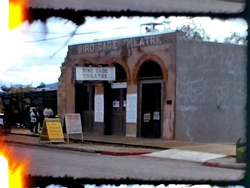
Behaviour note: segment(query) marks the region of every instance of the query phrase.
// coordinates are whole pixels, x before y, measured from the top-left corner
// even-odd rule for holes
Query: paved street
[[[145,180],[209,180],[207,179],[216,180],[237,180],[243,177],[244,171],[240,170],[227,169],[202,166],[202,164],[183,161],[167,159],[154,158],[138,156],[113,156],[80,152],[74,151],[68,151],[55,149],[51,149],[32,146],[18,145],[12,145],[14,150],[15,155],[29,158],[29,167],[27,173],[32,175],[49,176],[57,177],[66,175],[77,178],[107,178],[112,179],[129,178]]]

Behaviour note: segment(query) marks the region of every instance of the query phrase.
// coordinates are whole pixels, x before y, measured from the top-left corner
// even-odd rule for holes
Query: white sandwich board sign
[[[65,122],[66,126],[67,136],[68,144],[69,142],[69,134],[81,134],[82,141],[83,143],[83,136],[82,127],[81,118],[80,114],[76,113],[67,113],[65,116]]]

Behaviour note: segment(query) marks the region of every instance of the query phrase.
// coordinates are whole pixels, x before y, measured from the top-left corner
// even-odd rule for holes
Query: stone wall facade
[[[76,82],[74,72],[74,67],[84,67],[88,66],[97,67],[107,66],[112,67],[114,63],[120,64],[125,70],[127,77],[127,94],[136,94],[137,96],[140,91],[138,77],[140,69],[145,61],[154,61],[160,66],[163,75],[162,82],[162,96],[161,115],[162,113],[161,122],[161,138],[166,139],[174,139],[175,89],[175,33],[171,33],[167,34],[153,34],[144,36],[118,40],[109,40],[92,43],[69,46],[67,57],[61,68],[62,73],[59,79],[58,98],[58,113],[62,123],[65,113],[75,113],[75,84]],[[138,123],[126,123],[126,136],[131,137],[138,137]],[[95,123],[95,127],[99,126],[98,130],[102,130],[103,124]],[[172,100],[172,106],[166,104],[166,100]],[[102,81],[98,81],[94,84],[102,85]],[[140,105],[138,100],[137,108]],[[103,90],[98,93],[103,94]]]

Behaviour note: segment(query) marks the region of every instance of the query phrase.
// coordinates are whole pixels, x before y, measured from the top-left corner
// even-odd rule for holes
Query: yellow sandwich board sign
[[[55,142],[64,142],[64,137],[60,121],[58,118],[45,118],[44,121],[41,133],[40,132],[40,137],[39,142],[40,144],[40,141],[49,141],[50,143]]]

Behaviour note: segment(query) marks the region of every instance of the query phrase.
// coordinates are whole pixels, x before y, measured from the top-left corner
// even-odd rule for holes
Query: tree
[[[6,92],[8,92],[10,89],[11,88],[4,85],[0,87],[2,88],[1,89]]]
[[[191,20],[189,24],[186,24],[182,26],[176,28],[176,30],[181,31],[185,33],[185,38],[188,39],[192,39],[202,41],[210,41],[211,39],[211,37],[210,37],[202,26],[197,26],[199,25],[195,24],[194,20]]]
[[[46,86],[42,81],[39,86],[36,87],[38,88],[45,88]]]
[[[25,93],[30,92],[31,88],[31,85],[27,85],[25,86],[18,84],[14,84],[16,85],[11,85],[9,92],[14,94],[15,93]]]
[[[220,41],[224,43],[236,44],[241,45],[247,45],[247,43],[246,36],[241,36],[237,33],[235,32],[231,32],[231,35],[228,37],[223,38],[225,39],[215,38],[212,39],[210,34],[207,31],[204,25],[202,24],[197,24],[194,19],[193,17],[187,17],[182,19],[186,21],[184,22],[183,20],[183,25],[175,27],[171,27],[171,23],[175,22],[169,18],[163,21],[164,24],[165,22],[165,31],[180,31],[184,32],[184,38],[187,39],[203,41],[217,42]]]
[[[233,31],[230,37],[226,37],[224,40],[225,43],[231,43],[243,45],[247,45],[247,41],[246,38],[239,36],[240,35],[234,32]]]

